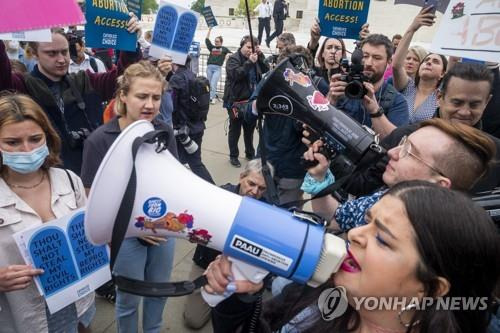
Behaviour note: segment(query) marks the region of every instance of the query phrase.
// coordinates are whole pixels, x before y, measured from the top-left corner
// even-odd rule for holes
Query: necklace
[[[4,179],[7,185],[12,188],[30,189],[36,188],[37,187],[44,181],[45,177],[45,172],[42,172],[42,176],[39,182],[35,184],[30,186],[18,185],[12,184],[8,182],[8,181]]]

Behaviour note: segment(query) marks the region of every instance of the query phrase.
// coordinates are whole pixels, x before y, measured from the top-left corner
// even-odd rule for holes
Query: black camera
[[[89,137],[91,133],[89,129],[85,128],[81,128],[79,130],[73,131],[69,131],[68,134],[69,141],[68,139],[69,146],[73,149],[79,148],[83,147],[83,141]]]
[[[362,63],[363,55],[362,51],[360,49],[356,49],[352,54],[351,58],[351,62],[350,66],[347,59],[342,59],[341,66],[346,74],[341,76],[341,80],[348,83],[345,89],[345,96],[350,99],[362,99],[367,92],[366,88],[364,87],[363,82],[370,80],[363,72],[364,67]]]
[[[188,126],[183,126],[178,129],[174,129],[174,135],[179,142],[181,143],[188,154],[194,154],[198,149],[199,148],[196,142],[191,139],[189,135],[189,130]]]
[[[78,57],[78,53],[76,47],[77,42],[81,45],[82,41],[82,37],[77,35],[76,33],[68,33],[66,35],[69,45],[69,51],[70,57],[74,62],[76,61]]]

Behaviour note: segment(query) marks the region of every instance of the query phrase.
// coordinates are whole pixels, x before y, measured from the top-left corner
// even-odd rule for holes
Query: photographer
[[[62,140],[62,148],[61,155],[64,167],[80,174],[82,160],[83,142],[93,130],[102,123],[102,101],[107,101],[111,99],[115,91],[117,77],[121,74],[128,65],[138,60],[140,54],[122,52],[117,67],[106,73],[93,73],[87,70],[76,73],[68,74],[70,60],[68,40],[63,32],[59,30],[53,30],[51,42],[31,42],[30,45],[38,61],[34,69],[29,75],[23,76],[12,71],[3,43],[0,43],[0,90],[12,90],[29,95],[43,108]],[[131,18],[128,23],[128,33],[134,33],[140,32],[140,27],[137,19],[134,14],[130,13]]]
[[[213,184],[214,182],[209,172],[202,161],[201,154],[201,148],[202,140],[205,128],[205,119],[202,117],[197,117],[191,113],[190,94],[190,82],[195,80],[195,75],[190,69],[190,57],[188,56],[184,65],[173,63],[173,74],[168,82],[172,93],[173,109],[172,117],[174,132],[176,137],[179,159],[183,164],[187,163],[194,174]]]
[[[243,114],[247,107],[249,98],[250,98],[258,82],[260,75],[268,71],[269,67],[264,61],[264,55],[258,45],[258,40],[254,36],[253,42],[248,34],[242,38],[238,51],[231,55],[226,62],[226,80],[224,92],[224,107],[227,108],[229,117],[229,125],[228,142],[230,154],[230,164],[236,167],[240,167],[238,143],[241,133],[241,128],[243,128],[243,132],[245,147],[245,155],[248,160],[253,159],[255,155],[255,150],[253,146],[253,136],[255,128],[255,124],[250,124],[244,120]],[[255,53],[252,53],[252,41],[255,51]]]
[[[331,104],[344,111],[360,123],[372,128],[382,138],[389,134],[397,127],[408,123],[408,107],[405,98],[390,85],[384,82],[383,75],[388,65],[390,64],[392,55],[392,43],[386,36],[378,34],[373,34],[365,38],[361,43],[363,68],[361,73],[336,74],[332,76],[330,86],[329,98]],[[358,86],[362,83],[361,93],[355,98],[346,96],[346,87],[352,83],[347,81],[355,81]],[[354,80],[351,79],[354,77],[360,77]]]

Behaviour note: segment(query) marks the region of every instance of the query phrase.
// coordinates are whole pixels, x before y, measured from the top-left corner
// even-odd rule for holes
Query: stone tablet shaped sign
[[[172,42],[174,35],[175,30],[178,17],[176,9],[172,7],[168,6],[162,6],[157,15],[156,22],[154,28],[154,33],[152,41],[152,44],[157,45],[161,47],[167,48],[171,48]]]
[[[68,224],[67,233],[81,277],[83,278],[105,266],[108,265],[109,261],[106,246],[101,246],[97,247],[88,242],[86,237],[84,227],[84,213],[82,212],[74,216]]]
[[[188,52],[192,41],[193,40],[197,24],[197,18],[193,14],[189,12],[184,12],[180,17],[176,31],[172,48],[173,50],[181,52],[186,53]]]
[[[32,256],[35,267],[44,269],[44,274],[40,275],[39,278],[45,295],[48,296],[70,285],[78,280],[78,275],[64,232],[60,228],[54,227],[50,227],[42,230],[34,235],[29,243],[29,250]]]
[[[159,10],[154,27],[152,42],[151,46],[149,50],[149,55],[159,59],[165,56],[169,56],[173,63],[184,65],[192,42],[194,37],[199,17],[198,13],[165,1],[161,1]]]

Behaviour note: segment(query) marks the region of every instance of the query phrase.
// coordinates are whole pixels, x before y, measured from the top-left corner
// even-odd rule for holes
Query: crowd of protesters
[[[302,201],[304,194],[315,196],[344,175],[334,160],[322,153],[324,142],[315,139],[299,120],[278,115],[263,115],[256,102],[262,89],[260,82],[284,61],[299,55],[312,81],[330,104],[376,134],[387,153],[362,157],[361,165],[341,187],[346,196],[327,195],[312,201],[313,212],[328,221],[328,230],[346,238],[349,256],[336,274],[318,288],[302,286],[283,278],[268,276],[263,284],[233,280],[230,261],[222,254],[198,244],[190,277],[205,273],[208,283],[204,288],[207,293],[232,295],[211,309],[198,294],[190,295],[183,316],[187,327],[199,330],[211,318],[214,332],[488,332],[500,332],[499,310],[500,236],[489,215],[469,197],[500,187],[500,76],[498,63],[477,63],[433,53],[411,43],[416,31],[434,25],[436,16],[430,7],[421,9],[403,35],[395,34],[392,40],[363,24],[355,50],[362,57],[364,94],[359,98],[346,94],[346,64],[350,57],[345,41],[339,38],[322,38],[318,21],[312,23],[308,44],[299,46],[293,34],[282,29],[288,11],[286,1],[276,0],[273,7],[265,0],[256,9],[259,22],[258,37],[244,36],[234,54],[223,43],[223,35],[210,40],[210,28],[205,41],[209,54],[207,70],[210,105],[216,103],[218,82],[224,65],[226,74],[223,103],[229,119],[229,164],[242,167],[238,143],[243,128],[246,165],[237,183],[221,186],[231,192],[281,206]],[[98,169],[110,146],[126,127],[139,120],[148,120],[158,129],[168,131],[174,139],[167,148],[183,164],[187,164],[193,173],[211,183],[215,183],[201,156],[206,116],[193,117],[190,90],[197,76],[190,70],[190,57],[183,63],[174,63],[168,56],[158,60],[150,55],[151,31],[143,35],[136,17],[131,13],[127,32],[138,35],[137,51],[129,52],[86,48],[84,35],[73,28],[52,30],[52,42],[0,42],[0,328],[1,332],[87,332],[96,312],[94,292],[52,314],[32,280],[44,271],[25,265],[11,234],[63,216],[84,205]],[[159,282],[169,281],[173,263],[174,239],[152,236],[124,240],[114,268],[115,273],[135,279]],[[111,283],[96,292],[115,303],[118,332],[160,332],[166,297],[143,297],[142,319],[138,320],[141,297],[120,291]],[[356,308],[352,297],[417,297],[487,297],[487,308],[471,311],[441,310],[434,305],[422,311],[407,303],[400,310],[369,310]],[[349,302],[346,312],[332,321],[323,321],[316,300],[325,289],[344,286]],[[275,37],[278,54],[267,58],[260,47],[265,30],[267,47]],[[254,148],[254,133],[263,116],[258,146]],[[274,296],[263,303],[262,294],[271,287]],[[271,16],[276,30],[270,34]],[[188,148],[186,137],[194,142]]]

